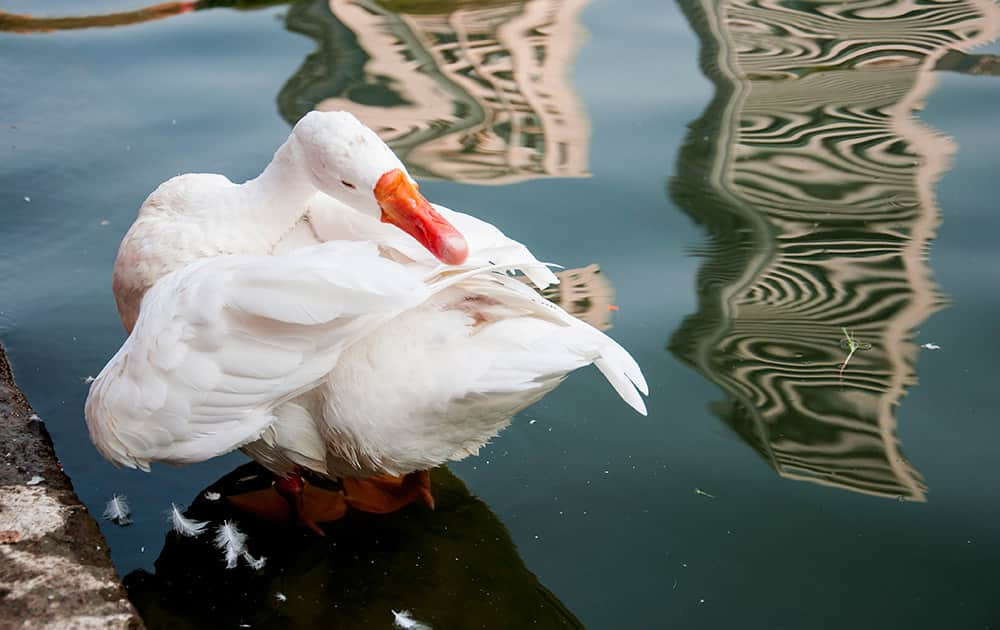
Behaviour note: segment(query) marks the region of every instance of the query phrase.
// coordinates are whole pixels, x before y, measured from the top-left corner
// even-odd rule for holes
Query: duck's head
[[[418,191],[418,187],[394,152],[371,130],[349,113],[336,111],[326,112],[313,111],[304,116],[294,127],[293,136],[297,142],[300,161],[318,189],[358,211],[395,226],[412,236],[445,264],[462,264],[469,254],[466,240],[453,225],[444,219]]]

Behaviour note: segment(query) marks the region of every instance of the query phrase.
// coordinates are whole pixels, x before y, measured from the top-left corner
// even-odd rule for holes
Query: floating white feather
[[[243,551],[241,555],[250,567],[256,570],[258,570],[264,567],[266,562],[266,558],[262,556],[256,559],[246,551]]]
[[[197,521],[185,517],[174,503],[171,503],[171,521],[173,526],[173,530],[179,534],[186,537],[195,537],[201,535],[209,524],[209,522]]]
[[[111,521],[121,526],[127,525],[131,523],[130,516],[130,509],[125,496],[114,494],[112,498],[107,502],[106,508],[103,514],[103,518]]]
[[[226,567],[231,569],[236,567],[240,555],[246,552],[246,535],[239,531],[235,524],[228,520],[216,528],[215,544],[224,554],[226,562]]]
[[[393,622],[395,627],[405,630],[431,630],[430,626],[414,619],[410,611],[406,610],[400,611],[392,611],[394,618]]]
[[[266,557],[254,558],[248,551],[246,545],[246,535],[239,530],[234,523],[228,520],[216,528],[215,544],[224,554],[227,568],[236,568],[240,556],[253,569],[258,570],[264,567],[266,562]]]

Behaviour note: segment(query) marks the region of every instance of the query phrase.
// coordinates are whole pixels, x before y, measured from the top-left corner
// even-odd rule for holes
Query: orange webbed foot
[[[318,523],[337,521],[346,514],[347,508],[344,493],[315,486],[303,480],[298,488],[290,491],[282,485],[283,480],[279,480],[275,485],[265,489],[243,493],[226,497],[227,501],[239,510],[249,513],[265,521],[284,523],[292,521],[311,530],[320,535],[325,535]]]
[[[400,476],[383,475],[362,479],[342,478],[346,503],[353,508],[370,513],[384,514],[394,512],[414,502],[420,502],[433,510],[434,500],[430,490],[430,477],[428,471],[419,471]]]

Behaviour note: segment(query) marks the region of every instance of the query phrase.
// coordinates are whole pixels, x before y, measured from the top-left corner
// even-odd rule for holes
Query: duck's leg
[[[307,527],[321,536],[325,535],[313,519],[306,517],[305,496],[306,481],[297,473],[290,473],[276,480],[274,486],[275,491],[285,499],[290,511],[291,521],[298,525]]]
[[[235,507],[265,520],[281,522],[290,522],[306,527],[320,535],[325,535],[317,523],[334,521],[343,517],[346,512],[347,506],[343,492],[324,489],[307,483],[298,472],[293,472],[277,479],[271,488],[229,496],[226,499]]]
[[[420,502],[433,510],[434,500],[430,490],[430,479],[428,471],[418,471],[400,476],[383,475],[361,479],[345,477],[341,480],[347,504],[353,508],[366,512],[382,514],[396,511],[413,502]]]

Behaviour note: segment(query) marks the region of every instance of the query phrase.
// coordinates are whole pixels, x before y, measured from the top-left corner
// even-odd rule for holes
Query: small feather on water
[[[236,568],[239,557],[246,551],[246,535],[239,531],[235,524],[228,520],[216,528],[215,544],[224,554],[227,568]]]
[[[130,516],[130,509],[125,496],[114,494],[112,498],[108,502],[102,517],[121,526],[127,525],[131,523]]]
[[[209,524],[209,522],[197,521],[185,517],[174,503],[171,503],[171,519],[173,530],[182,536],[189,537],[193,537],[201,535]]]
[[[264,567],[266,562],[266,558],[262,556],[256,559],[246,551],[243,551],[241,555],[250,567],[255,570],[259,570]]]
[[[431,630],[430,626],[417,620],[413,619],[411,612],[407,610],[403,610],[398,612],[393,610],[394,619],[393,622],[395,627],[405,630]]]

